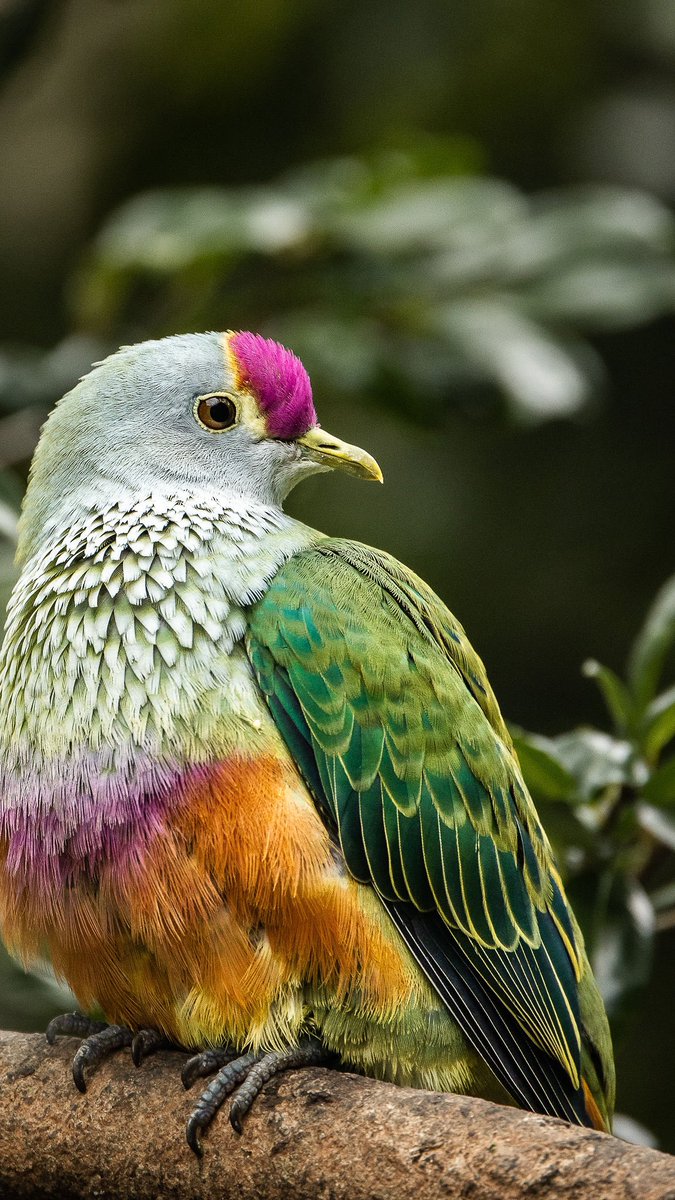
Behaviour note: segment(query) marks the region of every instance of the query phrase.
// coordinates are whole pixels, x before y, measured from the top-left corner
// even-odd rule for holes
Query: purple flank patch
[[[165,829],[172,810],[183,802],[190,772],[174,763],[153,760],[143,755],[117,763],[113,769],[94,751],[72,761],[52,761],[40,771],[2,771],[3,804],[0,813],[0,836],[8,839],[7,872],[24,881],[25,886],[46,894],[62,890],[82,876],[92,878],[102,866],[110,866],[118,881],[141,866],[152,843]]]
[[[229,335],[229,344],[239,368],[237,386],[249,389],[256,398],[265,416],[269,435],[274,438],[289,440],[299,437],[318,423],[313,401],[309,377],[301,361],[290,351],[274,341],[249,332],[240,332]]]

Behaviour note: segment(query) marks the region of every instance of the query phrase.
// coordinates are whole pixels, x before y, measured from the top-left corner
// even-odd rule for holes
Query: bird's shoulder
[[[328,650],[355,654],[359,649],[377,661],[387,657],[391,668],[404,652],[403,672],[412,676],[423,664],[437,674],[459,681],[477,703],[494,732],[511,749],[511,739],[481,659],[473,647],[461,623],[423,579],[389,553],[354,540],[324,537],[290,557],[280,568],[262,599],[251,609],[250,626],[253,634],[277,631],[277,640],[288,637],[295,648],[312,655],[314,662],[320,662]],[[307,630],[308,620],[312,624],[311,636]]]
[[[338,781],[315,778],[316,770],[344,774],[344,795],[363,797],[380,788],[385,810],[396,824],[396,841],[401,838],[401,820],[425,824],[463,831],[468,848],[477,836],[505,858],[501,870],[523,872],[530,892],[523,912],[498,935],[484,926],[485,940],[509,944],[519,931],[536,939],[533,908],[546,906],[554,866],[550,847],[524,782],[512,743],[482,664],[461,626],[425,582],[384,552],[351,541],[326,539],[290,558],[280,569],[266,593],[249,614],[246,646],[256,678],[315,795],[329,796],[339,824],[341,817]],[[372,875],[372,863],[357,862],[362,837],[361,814],[352,805],[355,827],[353,869],[358,878]],[[381,884],[392,879],[394,895],[410,892],[393,881],[395,862],[385,862]],[[434,902],[423,882],[418,898],[421,907]],[[430,856],[420,853],[429,870]]]

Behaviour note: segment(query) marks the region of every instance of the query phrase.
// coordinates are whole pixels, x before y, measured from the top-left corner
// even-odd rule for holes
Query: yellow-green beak
[[[359,477],[383,483],[382,471],[373,457],[360,448],[344,442],[317,426],[310,429],[307,433],[296,439],[298,445],[304,449],[310,457],[325,467],[344,471]]]

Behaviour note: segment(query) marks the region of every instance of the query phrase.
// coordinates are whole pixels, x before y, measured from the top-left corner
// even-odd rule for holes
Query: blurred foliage
[[[601,375],[598,359],[578,332],[583,329],[616,329],[643,322],[675,307],[674,222],[665,208],[648,195],[608,187],[567,190],[528,198],[503,181],[455,175],[462,166],[461,147],[427,139],[419,151],[382,154],[370,160],[343,159],[321,162],[286,175],[273,184],[254,188],[164,190],[136,197],[106,223],[76,290],[75,315],[106,333],[123,329],[138,337],[153,329],[200,328],[231,307],[230,296],[236,288],[243,317],[266,322],[311,360],[315,375],[328,378],[340,368],[340,386],[362,394],[392,388],[416,417],[427,421],[451,394],[456,399],[467,385],[497,385],[515,417],[536,420],[575,414],[589,401]]]
[[[338,370],[341,391],[387,396],[417,420],[434,422],[447,404],[486,387],[503,396],[513,417],[532,422],[575,415],[588,405],[603,377],[601,362],[581,332],[622,329],[675,309],[674,223],[668,211],[649,195],[610,187],[575,188],[528,198],[503,181],[456,175],[464,165],[461,145],[429,138],[419,150],[321,162],[287,174],[273,184],[258,187],[164,190],[135,197],[107,221],[71,288],[75,327],[99,336],[101,347],[177,329],[226,325],[234,291],[241,321],[272,329],[310,362],[315,379],[328,381]],[[6,406],[45,401],[62,393],[66,368],[80,363],[82,342],[71,339],[39,361],[6,351],[0,363],[0,402]]]
[[[56,980],[48,967],[30,972],[25,971],[11,958],[0,943],[0,1028],[30,1032],[40,1028],[44,1029],[54,1015],[78,1007],[75,999],[67,988]]]
[[[583,727],[551,739],[518,731],[515,742],[525,777],[556,851],[577,916],[584,930],[591,961],[616,1033],[650,976],[655,932],[675,925],[675,683],[662,687],[662,678],[675,649],[675,575],[661,589],[632,648],[625,682],[608,668],[591,659],[584,666],[584,673],[597,683],[605,704],[612,731]]]

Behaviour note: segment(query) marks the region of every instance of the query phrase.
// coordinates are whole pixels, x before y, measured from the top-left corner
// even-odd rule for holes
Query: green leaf
[[[606,258],[615,257],[619,262],[634,261],[637,254],[668,252],[673,237],[673,218],[667,208],[652,196],[640,191],[611,186],[584,186],[548,192],[533,197],[533,216],[531,233],[536,232],[538,242],[550,248],[555,255],[555,262],[585,261],[600,255]]]
[[[610,785],[631,785],[635,783],[635,752],[630,742],[618,739],[599,731],[591,729],[579,729],[553,739],[559,758],[575,779],[581,800],[589,800]]]
[[[16,542],[18,527],[18,514],[4,500],[0,499],[0,536],[4,537],[12,542]]]
[[[561,267],[548,279],[534,288],[532,294],[538,313],[551,320],[562,321],[582,315],[585,322],[597,329],[619,329],[646,322],[670,305],[675,287],[675,272],[672,265],[643,255],[634,262],[617,259],[615,250],[613,259],[604,259],[597,252],[589,254],[588,260]]]
[[[638,711],[642,711],[655,694],[660,676],[667,656],[675,640],[675,576],[672,576],[659,591],[633,647],[629,664],[629,676]]]
[[[671,881],[655,889],[650,895],[650,899],[656,913],[667,912],[675,907],[675,881]]]
[[[253,189],[179,188],[145,193],[131,200],[110,220],[98,239],[97,250],[102,261],[109,267],[166,272],[180,270],[199,260],[216,256],[226,260],[247,253],[275,254],[301,243],[312,231],[312,222],[306,205],[301,199],[270,188]]]
[[[352,206],[336,216],[334,228],[349,247],[377,255],[399,255],[431,248],[455,250],[484,261],[486,249],[493,253],[500,238],[504,239],[513,223],[527,219],[527,201],[513,188],[499,180],[441,178],[430,180],[396,183],[374,197],[366,205]]]
[[[615,1112],[612,1123],[612,1131],[614,1136],[625,1142],[640,1146],[657,1149],[659,1145],[658,1138],[645,1126],[626,1114]]]
[[[642,796],[650,802],[659,806],[675,806],[675,757],[670,759],[655,771],[641,789]]]
[[[610,1017],[622,1015],[635,995],[648,981],[651,970],[655,921],[653,907],[647,894],[637,881],[619,874],[603,878],[597,894],[590,950],[592,967]]]
[[[555,851],[556,858],[565,878],[576,875],[587,862],[597,860],[600,843],[596,830],[579,818],[578,810],[572,807],[568,801],[550,801],[538,795],[536,799],[539,816]]]
[[[543,737],[523,732],[514,738],[514,744],[527,786],[534,796],[550,800],[573,800],[576,789],[575,779],[565,766],[557,751],[555,743]]]
[[[623,735],[631,728],[634,715],[634,707],[631,695],[627,687],[612,670],[592,659],[588,659],[583,665],[582,670],[584,675],[595,680],[603,696],[617,733]]]
[[[462,298],[461,302],[435,307],[429,314],[430,328],[454,344],[476,371],[495,381],[505,394],[515,413],[528,422],[573,416],[586,406],[592,390],[587,368],[589,355],[583,363],[575,346],[567,345],[518,311],[511,299],[492,296],[486,299],[472,300]]]
[[[637,817],[640,827],[647,832],[663,845],[675,851],[675,816],[658,808],[642,803],[637,806]]]
[[[653,762],[658,759],[661,751],[675,735],[675,685],[652,700],[645,711],[643,726],[641,734],[641,741],[644,754],[648,761]]]
[[[253,313],[266,312],[265,331],[275,336],[279,322],[306,319],[308,344],[327,345],[320,326],[350,325],[368,313],[367,387],[376,379],[389,390],[393,373],[409,410],[417,405],[427,421],[437,419],[436,404],[430,403],[429,372],[436,376],[441,403],[481,384],[500,392],[516,418],[530,423],[575,416],[590,404],[604,375],[595,349],[580,336],[585,325],[615,327],[672,309],[675,281],[671,249],[672,218],[667,209],[649,196],[621,188],[592,187],[530,197],[503,181],[469,174],[466,142],[423,138],[414,148],[314,162],[253,187],[183,187],[151,191],[133,198],[108,218],[79,277],[74,301],[83,326],[113,333],[119,326],[150,335],[192,325],[216,325],[235,268],[240,301]],[[341,380],[351,359],[343,352],[338,373]],[[312,366],[320,370],[327,353],[318,353]]]

